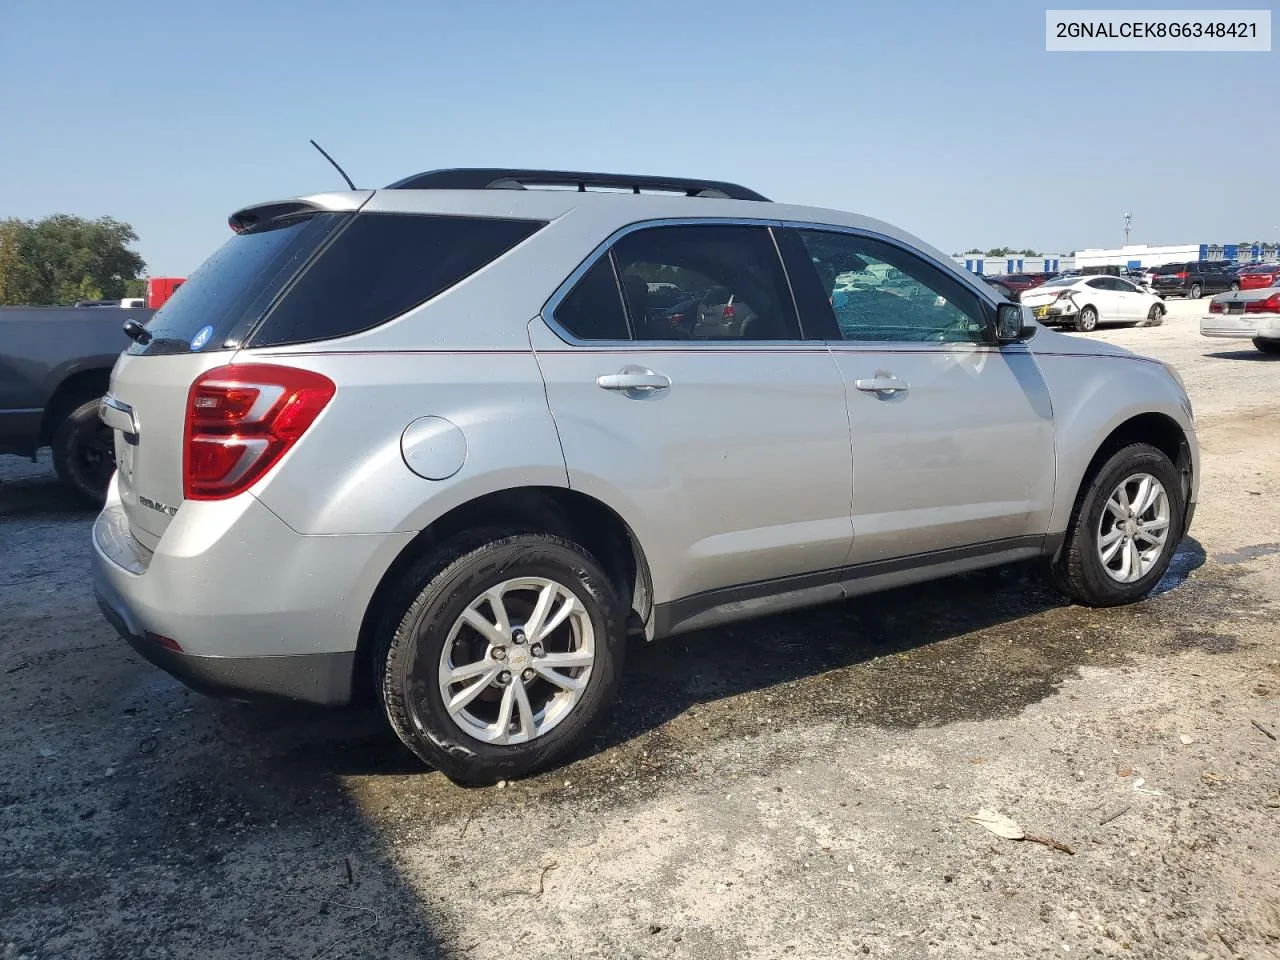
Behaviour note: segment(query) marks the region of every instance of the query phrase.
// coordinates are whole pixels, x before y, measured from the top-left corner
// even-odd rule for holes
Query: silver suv
[[[736,184],[543,171],[452,170],[416,175],[385,189],[324,194],[248,207],[230,217],[234,234],[146,326],[116,364],[101,416],[115,430],[118,471],[93,531],[97,590],[104,613],[141,654],[201,691],[340,704],[372,691],[396,732],[420,758],[461,782],[487,782],[547,767],[586,738],[615,693],[628,640],[649,639],[1018,560],[1042,558],[1070,597],[1100,607],[1139,600],[1159,582],[1195,508],[1199,461],[1189,401],[1173,369],[1107,344],[1045,330],[936,250],[885,223],[837,211],[778,205]],[[698,312],[672,323],[672,304],[703,299],[717,290],[715,323]]]

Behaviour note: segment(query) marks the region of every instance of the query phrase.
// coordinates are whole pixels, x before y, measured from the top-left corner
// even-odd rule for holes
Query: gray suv
[[[460,782],[489,782],[547,767],[586,738],[616,692],[626,644],[1018,560],[1044,559],[1061,589],[1081,603],[1103,606],[1138,601],[1161,579],[1194,511],[1199,462],[1190,404],[1176,372],[1160,362],[1046,330],[935,249],[885,223],[846,213],[778,204],[732,183],[565,172],[476,169],[423,173],[376,191],[330,193],[251,206],[231,216],[233,235],[152,319],[115,365],[101,417],[114,429],[118,470],[93,531],[97,591],[104,614],[141,654],[199,690],[339,704],[373,692],[398,736],[422,759]],[[653,322],[684,295],[699,302],[716,289],[716,322]]]

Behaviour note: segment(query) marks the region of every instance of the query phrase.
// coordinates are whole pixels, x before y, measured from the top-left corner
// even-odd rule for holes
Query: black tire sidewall
[[[84,469],[80,457],[81,447],[101,431],[105,431],[103,438],[113,442],[109,429],[101,421],[99,414],[99,400],[93,399],[82,404],[69,412],[58,425],[54,432],[51,443],[54,469],[59,479],[81,499],[87,503],[99,506],[105,501],[107,484],[111,481],[109,472],[105,482],[100,483]]]
[[[1147,444],[1134,444],[1119,451],[1109,459],[1093,478],[1080,504],[1070,532],[1067,547],[1065,578],[1067,592],[1090,606],[1110,606],[1131,603],[1147,595],[1166,573],[1180,541],[1184,523],[1185,507],[1182,483],[1176,468],[1162,452]],[[1107,500],[1124,477],[1148,472],[1163,484],[1170,503],[1170,529],[1163,556],[1144,577],[1128,585],[1113,580],[1105,570],[1096,548],[1096,535]]]
[[[517,534],[448,558],[431,572],[431,567],[420,568],[417,592],[405,607],[388,646],[381,673],[384,711],[402,741],[423,760],[459,783],[483,784],[520,776],[548,766],[587,736],[616,694],[625,655],[625,620],[611,584],[595,559],[574,543],[546,534]],[[450,630],[465,608],[485,589],[503,581],[523,576],[540,576],[557,581],[574,592],[587,611],[595,634],[595,655],[590,682],[573,711],[546,734],[522,745],[494,745],[475,739],[462,730],[446,712],[437,677],[441,654]]]
[[[1274,339],[1254,338],[1252,341],[1255,348],[1261,352],[1268,354],[1280,354],[1280,340]]]

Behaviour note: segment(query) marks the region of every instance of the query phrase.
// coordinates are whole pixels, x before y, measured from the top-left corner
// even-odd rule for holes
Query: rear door
[[[990,320],[977,293],[939,266],[905,247],[859,233],[798,229],[804,251],[788,260],[797,289],[816,282],[818,295],[803,298],[807,325],[830,330],[829,344],[844,379],[853,442],[853,567],[909,556],[929,563],[956,550],[1038,550],[1049,521],[1055,480],[1053,426],[1048,388],[1031,354],[1020,344],[998,347],[990,337]],[[800,276],[802,263],[813,272],[808,282]]]
[[[631,523],[648,553],[655,598],[661,604],[731,587],[745,587],[740,600],[777,591],[781,582],[799,588],[836,584],[851,545],[850,502],[852,468],[843,383],[835,362],[823,343],[803,340],[791,293],[768,225],[738,224],[651,225],[628,233],[578,271],[529,328],[563,447],[570,485],[611,505]],[[705,291],[700,323],[681,326],[648,324],[647,284],[656,280],[675,283],[684,291]]]

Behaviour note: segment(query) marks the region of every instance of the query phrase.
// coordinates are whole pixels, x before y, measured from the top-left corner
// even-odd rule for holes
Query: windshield
[[[1039,286],[1044,287],[1070,286],[1082,279],[1078,277],[1059,277],[1048,280]]]

